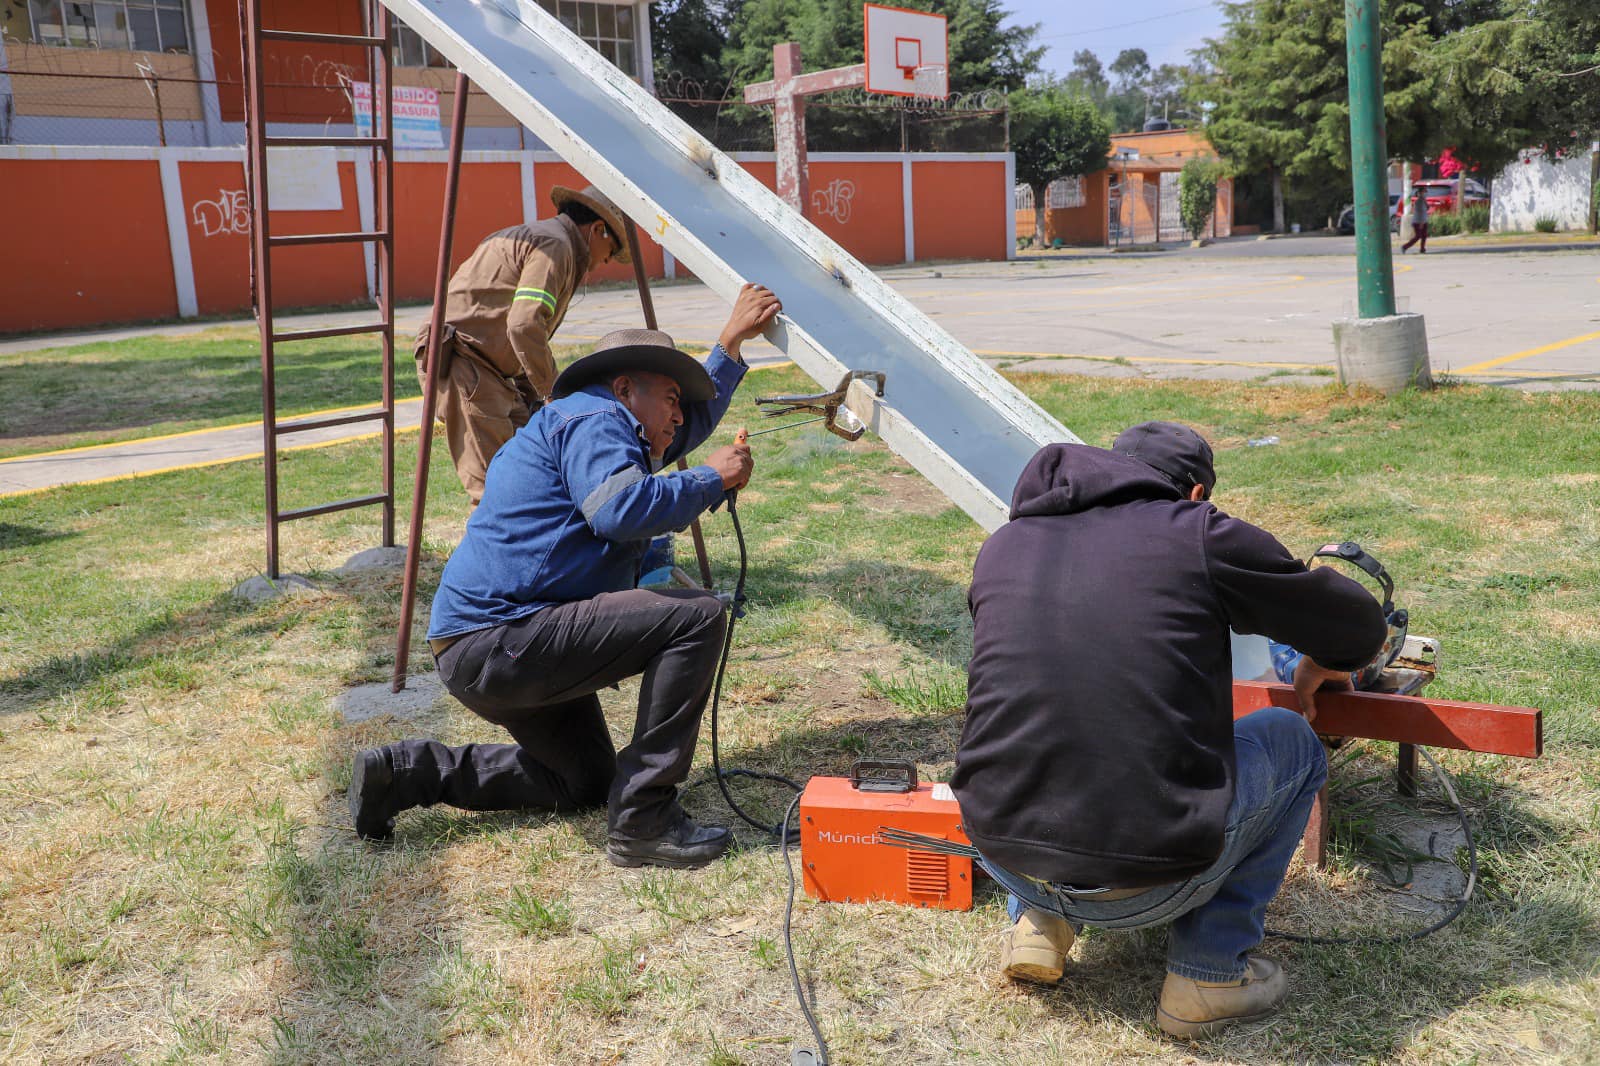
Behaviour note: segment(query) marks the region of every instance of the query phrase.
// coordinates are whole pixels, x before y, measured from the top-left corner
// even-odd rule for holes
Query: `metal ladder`
[[[260,332],[268,579],[279,579],[279,534],[281,523],[371,505],[383,505],[382,546],[394,546],[394,350],[393,124],[391,90],[391,16],[387,8],[370,0],[364,7],[367,36],[263,28],[261,0],[240,0],[247,140],[246,171],[252,238],[251,290]],[[372,136],[267,136],[263,63],[265,46],[274,41],[363,47],[366,51],[373,102]],[[277,147],[369,148],[372,154],[374,230],[357,232],[278,235],[271,233],[267,149]],[[272,251],[277,248],[358,242],[376,247],[376,321],[352,325],[284,331],[275,329],[272,283]],[[275,348],[277,344],[370,333],[380,334],[382,346],[382,405],[337,415],[280,422],[277,418]],[[283,437],[325,428],[364,422],[382,423],[382,492],[291,510],[279,510],[278,441]]]

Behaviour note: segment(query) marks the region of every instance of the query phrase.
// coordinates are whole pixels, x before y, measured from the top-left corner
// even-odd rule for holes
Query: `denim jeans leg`
[[[1235,725],[1236,793],[1230,811],[1229,842],[1221,862],[1227,865],[1216,881],[1194,896],[1200,902],[1175,920],[1170,931],[1167,970],[1201,982],[1238,979],[1246,970],[1248,952],[1262,943],[1266,908],[1279,890],[1297,844],[1303,834],[1313,801],[1327,778],[1326,752],[1310,726],[1301,716],[1284,708],[1268,707],[1240,719]]]

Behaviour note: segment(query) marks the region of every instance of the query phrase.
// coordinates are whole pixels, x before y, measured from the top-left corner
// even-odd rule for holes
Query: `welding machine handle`
[[[1340,559],[1358,567],[1378,582],[1383,592],[1382,608],[1386,617],[1393,612],[1394,583],[1391,577],[1380,562],[1364,550],[1359,543],[1352,541],[1325,544],[1312,554],[1312,559],[1320,557]]]
[[[851,768],[850,780],[853,788],[859,791],[883,793],[909,793],[917,788],[918,778],[915,764],[907,760],[862,759],[854,762]]]

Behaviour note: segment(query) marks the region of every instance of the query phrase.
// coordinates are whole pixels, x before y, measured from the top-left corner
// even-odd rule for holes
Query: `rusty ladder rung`
[[[272,332],[271,337],[273,344],[287,342],[317,339],[371,333],[383,333],[391,330],[391,324],[386,322],[360,324],[278,332]]]
[[[388,242],[392,235],[387,231],[354,231],[331,233],[283,235],[270,235],[267,244],[272,247],[297,246],[332,243],[373,242]]]
[[[262,136],[262,142],[265,147],[369,147],[388,146],[389,138],[377,136],[348,136],[319,135],[315,136]]]
[[[380,408],[356,412],[317,418],[275,423],[272,430],[275,435],[280,436],[343,425],[369,421],[382,421],[388,418],[387,410]]]
[[[271,41],[315,43],[320,44],[357,46],[388,49],[389,43],[384,37],[322,33],[318,32],[264,29],[260,32],[262,39]]]
[[[377,494],[368,496],[352,498],[331,503],[288,511],[280,511],[275,518],[280,523],[378,504],[387,502],[389,497],[385,494]]]

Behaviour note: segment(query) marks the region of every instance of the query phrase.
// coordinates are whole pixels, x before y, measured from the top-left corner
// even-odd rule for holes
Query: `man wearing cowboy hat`
[[[739,351],[782,307],[770,290],[746,284],[718,343],[702,366],[657,330],[613,332],[554,380],[551,401],[517,432],[489,468],[484,494],[444,572],[433,603],[429,641],[446,688],[470,710],[507,730],[517,743],[451,746],[414,739],[357,754],[348,798],[356,831],[366,839],[386,839],[399,811],[441,802],[469,810],[541,809],[562,812],[607,805],[609,859],[619,866],[699,867],[721,855],[732,839],[726,829],[699,826],[677,804],[677,786],[687,775],[727,625],[720,599],[704,589],[657,591],[635,588],[649,538],[685,525],[748,481],[752,467],[748,444],[727,445],[710,453],[701,466],[655,474],[708,439],[747,369]],[[616,752],[596,691],[642,673],[632,741]]]
[[[557,185],[550,194],[559,214],[548,220],[507,228],[488,235],[453,275],[447,292],[437,409],[459,477],[475,507],[481,499],[486,468],[493,456],[548,398],[557,373],[550,342],[581,279],[608,261],[630,263],[622,214],[608,198],[592,186],[580,191]],[[419,380],[424,379],[429,327],[425,322],[415,344]]]

